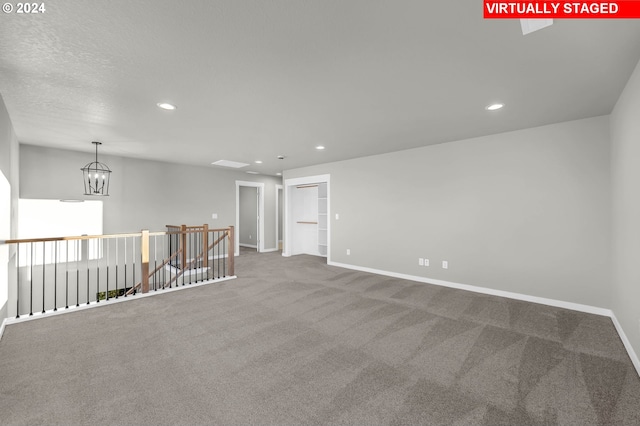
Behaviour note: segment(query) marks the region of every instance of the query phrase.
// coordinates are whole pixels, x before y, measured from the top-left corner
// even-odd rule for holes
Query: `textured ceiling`
[[[640,56],[640,20],[558,20],[550,27],[523,37],[517,20],[483,20],[481,0],[398,1],[354,0],[184,1],[154,0],[118,1],[60,0],[46,3],[46,13],[33,15],[1,14],[0,19],[0,89],[20,142],[92,152],[91,140],[103,141],[102,153],[210,166],[211,162],[222,159],[251,163],[250,169],[271,175],[281,170],[610,113]],[[505,109],[491,113],[483,108],[494,100],[506,103]],[[155,107],[160,101],[174,102],[179,108],[171,113]],[[314,147],[321,144],[328,149],[317,152]]]

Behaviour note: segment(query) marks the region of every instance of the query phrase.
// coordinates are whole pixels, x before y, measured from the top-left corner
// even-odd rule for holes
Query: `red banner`
[[[640,18],[640,0],[628,0],[609,2],[587,1],[499,1],[484,0],[484,19],[512,19],[516,18],[541,19],[617,19]]]

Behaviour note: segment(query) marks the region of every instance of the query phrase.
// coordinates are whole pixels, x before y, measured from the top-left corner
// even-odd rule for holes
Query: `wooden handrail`
[[[0,243],[9,244],[34,243],[41,242],[69,241],[78,240],[103,239],[118,238],[141,237],[143,233],[139,232],[137,233],[105,234],[101,235],[92,235],[70,236],[58,237],[36,238],[22,239],[0,240]],[[155,236],[183,234],[183,231],[172,232],[174,231],[161,231],[157,232],[148,232],[149,237]],[[217,229],[208,229],[209,232],[221,232],[228,231],[229,228],[221,228]],[[198,231],[190,228],[194,227],[188,227],[184,232],[191,233],[197,233]]]
[[[48,242],[65,241],[82,240],[99,239],[120,238],[141,237],[143,233],[124,233],[122,234],[91,235],[74,236],[56,237],[25,239],[4,240],[4,244],[9,244],[34,243],[41,242]],[[149,232],[148,236],[156,236],[167,235],[168,233],[164,231],[159,232]]]

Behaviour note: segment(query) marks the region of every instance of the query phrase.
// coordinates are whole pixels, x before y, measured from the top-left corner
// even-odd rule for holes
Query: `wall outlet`
[[[217,213],[213,213],[212,215],[212,219],[218,219],[218,217]]]
[[[448,269],[448,261],[442,261],[442,268],[444,269]]]
[[[424,266],[427,267],[428,267],[430,263],[429,264],[429,259],[426,259],[425,257],[424,262]]]
[[[252,239],[252,235],[249,235],[249,239]]]
[[[420,266],[424,266],[424,260],[423,258],[419,258],[418,261],[418,265]]]
[[[350,255],[350,249],[347,249],[346,252],[347,255]]]
[[[335,219],[338,220],[339,220],[339,215],[337,212],[335,215]]]

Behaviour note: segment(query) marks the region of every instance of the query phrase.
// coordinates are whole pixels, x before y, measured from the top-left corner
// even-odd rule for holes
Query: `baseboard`
[[[4,318],[2,321],[2,323],[0,325],[0,339],[1,341],[5,328],[5,327],[8,321],[8,318]]]
[[[270,249],[265,249],[260,252],[261,253],[266,253],[279,251],[279,249],[277,248],[268,248]]]
[[[640,376],[640,361],[622,327],[614,313],[612,312],[611,318],[616,329],[622,341],[633,364],[639,376]]]
[[[257,245],[253,245],[241,243],[238,245],[241,247],[243,247],[257,249]]]
[[[535,303],[603,316],[610,317],[619,336],[622,341],[636,371],[640,377],[640,360],[634,350],[623,329],[612,310],[603,308],[552,299],[545,298],[475,286],[434,279],[387,271],[330,261],[329,260],[328,265],[354,270],[392,277],[463,290]]]
[[[0,329],[0,340],[1,340],[5,327],[5,325],[7,321],[8,301],[4,303],[4,304],[0,310],[0,316],[1,320]]]
[[[216,283],[238,278],[234,275],[221,278],[215,279],[162,290],[160,291],[150,291],[149,293],[141,294],[140,293],[126,297],[113,298],[99,302],[92,302],[78,306],[71,306],[66,309],[61,309],[56,311],[50,310],[43,313],[38,312],[31,315],[24,315],[18,318],[6,318],[2,323],[0,330],[0,339],[6,325],[23,322],[41,319],[59,315],[67,314],[114,304],[151,297],[168,293]]]
[[[328,264],[334,266],[398,278],[446,287],[458,289],[496,296],[536,303],[557,307],[598,315],[611,317],[612,313],[611,310],[592,306],[527,295],[523,294],[464,284],[399,273],[392,272],[329,261]]]

